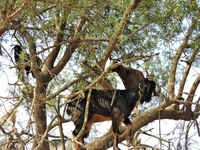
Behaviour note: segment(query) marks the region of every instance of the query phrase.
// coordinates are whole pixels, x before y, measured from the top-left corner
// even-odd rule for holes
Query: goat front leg
[[[125,119],[123,123],[125,124],[127,128],[126,131],[126,139],[128,147],[132,146],[131,145],[131,136],[132,124],[128,118],[126,119]]]
[[[113,149],[116,150],[120,150],[119,146],[118,148],[118,144],[119,130],[119,122],[117,120],[116,118],[116,120],[112,120],[113,133],[114,137],[114,139],[113,143],[114,141],[113,145]]]

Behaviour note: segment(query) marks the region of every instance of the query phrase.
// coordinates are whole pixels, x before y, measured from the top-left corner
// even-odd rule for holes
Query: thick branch
[[[46,63],[47,68],[49,68],[46,70],[51,70],[54,66],[55,61],[60,51],[61,44],[60,46],[59,42],[60,44],[63,40],[64,32],[66,26],[67,14],[66,9],[70,9],[69,8],[65,8],[65,10],[64,10],[60,7],[62,6],[61,1],[60,2],[57,7],[58,7],[60,8],[57,8],[56,17],[56,23],[55,21],[56,27],[55,26],[56,34],[56,38],[54,44],[55,46],[50,54]],[[68,4],[63,4],[65,6]],[[60,10],[63,10],[63,11],[60,12]]]
[[[140,2],[140,0],[132,0],[129,5],[129,6],[125,12],[124,13],[122,19],[119,24],[110,40],[110,41],[107,47],[100,60],[99,64],[102,69],[104,69],[105,65],[106,62],[114,48],[118,40],[119,35],[120,36],[124,29],[127,23],[127,21],[130,16],[134,10],[138,5]]]
[[[187,98],[186,102],[192,102],[192,101],[194,97],[194,95],[198,86],[200,82],[200,72],[199,74],[194,81],[189,92],[188,98]],[[189,108],[191,108],[191,104],[190,103]]]
[[[50,72],[51,72],[53,76],[51,77],[53,77],[62,71],[65,66],[70,59],[72,55],[76,48],[80,46],[79,43],[80,45],[81,40],[80,36],[77,36],[72,43],[69,43],[68,47],[67,47],[63,56],[56,66],[51,69],[50,68]]]

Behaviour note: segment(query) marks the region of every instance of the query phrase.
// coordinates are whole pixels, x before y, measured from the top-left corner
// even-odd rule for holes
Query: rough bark
[[[46,97],[46,92],[47,84],[43,84],[37,81],[34,93],[35,94],[33,100],[32,99],[33,111],[33,117],[35,128],[36,136],[35,134],[34,142],[32,148],[32,150],[36,149],[38,150],[49,149],[49,143],[45,141],[42,140],[42,138],[46,130],[47,126],[46,109],[46,103],[36,100],[36,97]],[[47,139],[47,137],[44,138]]]

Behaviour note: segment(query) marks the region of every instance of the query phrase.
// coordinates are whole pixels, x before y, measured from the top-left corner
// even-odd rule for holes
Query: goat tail
[[[75,109],[74,106],[68,105],[67,109],[67,113],[68,115],[72,115],[72,113],[74,110]]]

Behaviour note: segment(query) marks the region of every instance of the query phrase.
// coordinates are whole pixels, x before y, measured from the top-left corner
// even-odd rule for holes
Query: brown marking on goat
[[[138,99],[135,105],[135,107],[138,107],[139,103],[140,105],[140,100]]]
[[[80,150],[80,146],[77,142],[73,142],[72,146],[73,148],[73,150]],[[72,140],[76,139],[75,138],[75,137],[72,133]]]
[[[111,120],[111,117],[107,117],[102,115],[96,114],[94,114],[91,120],[89,121],[94,123],[99,122],[107,121]]]
[[[130,146],[131,144],[131,135],[132,125],[130,124],[125,127],[127,127],[126,130],[126,137],[127,145]]]
[[[140,103],[140,99],[142,95],[141,91],[139,89],[138,93],[139,97],[135,104],[135,108],[136,106],[137,108]]]
[[[87,124],[87,130],[90,131],[91,129],[92,124],[95,123],[99,122],[110,121],[111,119],[111,117],[108,117],[97,114],[94,114],[92,118],[91,118]]]

